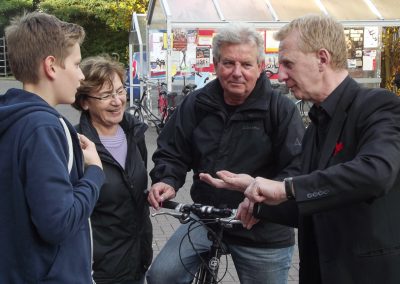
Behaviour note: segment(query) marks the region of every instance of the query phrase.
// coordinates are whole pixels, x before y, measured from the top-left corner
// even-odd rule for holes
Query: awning
[[[400,6],[398,0],[293,0],[177,0],[151,0],[148,12],[148,24],[156,28],[157,25],[165,25],[167,20],[176,27],[183,27],[196,22],[199,26],[210,25],[214,26],[229,22],[240,21],[252,23],[259,25],[281,26],[295,18],[308,14],[322,13],[330,15],[340,21],[346,26],[368,25],[379,26],[400,26]]]

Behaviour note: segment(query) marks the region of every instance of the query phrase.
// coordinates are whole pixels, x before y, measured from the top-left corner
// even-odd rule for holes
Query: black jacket
[[[287,210],[276,213],[275,206],[261,206],[259,215],[283,224],[298,224],[300,263],[299,284],[373,284],[377,283],[394,284],[400,283],[400,225],[400,161],[399,157],[400,141],[400,99],[385,89],[363,89],[349,77],[341,83],[342,92],[335,94],[339,96],[316,170],[309,172],[314,162],[313,145],[316,139],[316,126],[312,123],[308,128],[303,140],[302,175],[293,178],[296,197],[296,202],[285,202]]]
[[[261,74],[253,91],[244,103],[238,107],[230,117],[226,111],[223,99],[223,91],[218,80],[212,81],[203,88],[192,93],[180,104],[158,138],[158,148],[152,157],[156,167],[149,173],[153,183],[162,181],[178,189],[184,184],[187,171],[192,169],[194,173],[191,194],[193,201],[214,206],[236,208],[244,197],[242,193],[225,190],[217,190],[199,180],[198,176],[199,172],[207,172],[211,174],[223,169],[238,173],[246,173],[254,176],[261,176],[271,178],[290,175],[298,172],[298,156],[301,150],[301,141],[304,130],[301,119],[295,106],[289,99],[272,91],[269,81],[265,74]],[[244,245],[276,248],[288,246],[294,244],[294,236],[293,229],[279,225],[260,221],[251,231],[241,228],[233,229],[225,232],[225,239],[233,243],[239,243]]]
[[[316,133],[315,126],[311,123],[304,138],[303,175],[293,178],[296,194],[296,199],[300,214],[299,225],[300,283],[315,284],[324,283],[328,284],[345,283],[357,284],[378,283],[395,284],[400,283],[400,212],[400,99],[385,89],[363,89],[352,79],[348,78],[343,82],[345,86],[335,110],[321,154],[317,170],[307,174],[312,162],[312,148]],[[320,271],[322,282],[317,278]]]
[[[99,199],[91,216],[91,221],[93,230],[94,252],[94,278],[97,284],[108,283],[118,283],[124,281],[132,281],[141,277],[152,262],[152,227],[149,215],[149,209],[144,192],[148,185],[146,168],[147,152],[144,136],[147,126],[137,121],[130,115],[125,113],[123,120],[120,124],[126,135],[128,145],[127,158],[124,170],[105,148],[100,141],[96,130],[89,120],[89,116],[85,111],[81,116],[77,131],[85,135],[94,142],[103,164],[106,180],[101,190]]]

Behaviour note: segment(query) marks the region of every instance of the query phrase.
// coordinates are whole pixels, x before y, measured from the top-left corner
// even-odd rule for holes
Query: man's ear
[[[331,55],[329,51],[327,49],[323,48],[319,50],[317,54],[319,61],[319,71],[323,71],[327,66],[330,66],[331,62]]]
[[[43,60],[42,64],[43,70],[46,76],[51,79],[54,79],[56,74],[55,75],[56,71],[55,64],[56,66],[56,61],[54,56],[48,56]]]

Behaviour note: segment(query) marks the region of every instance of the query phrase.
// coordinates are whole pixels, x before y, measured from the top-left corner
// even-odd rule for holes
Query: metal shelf
[[[3,37],[0,37],[0,76],[7,76],[11,74],[11,71],[8,64],[7,55],[7,48],[6,43],[4,35]]]

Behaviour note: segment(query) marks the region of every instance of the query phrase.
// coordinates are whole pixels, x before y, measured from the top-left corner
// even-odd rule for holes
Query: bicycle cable
[[[179,258],[184,269],[191,275],[196,279],[197,275],[192,273],[186,266],[183,262],[181,252],[183,241],[187,238],[189,243],[196,255],[200,260],[203,267],[207,269],[209,273],[212,277],[214,281],[219,282],[226,276],[228,269],[228,265],[226,265],[223,273],[220,278],[218,275],[214,275],[208,266],[208,263],[205,262],[203,254],[198,252],[191,238],[190,233],[196,229],[202,227],[206,229],[208,233],[212,234],[225,258],[225,263],[228,263],[228,255],[229,251],[225,249],[224,243],[220,239],[214,231],[206,225],[219,223],[213,219],[200,219],[202,220],[193,219],[189,225],[188,231],[183,237],[180,242],[179,249]],[[193,227],[196,223],[197,226]],[[209,252],[205,251],[204,253]]]

